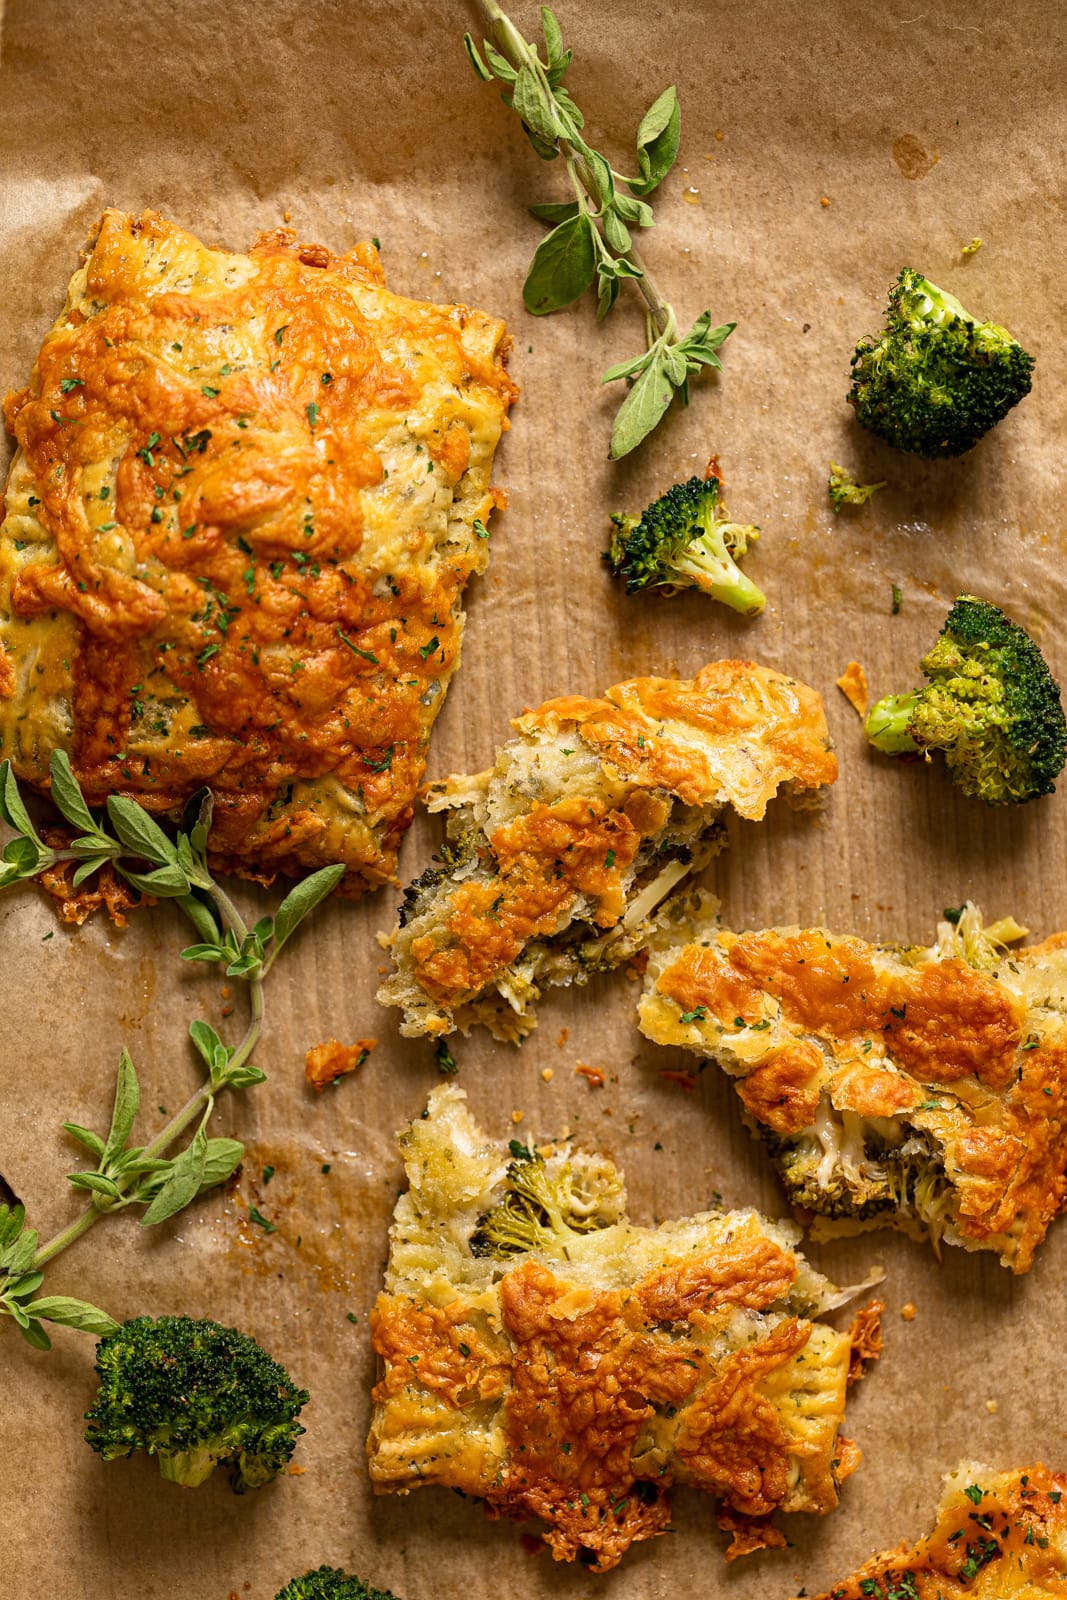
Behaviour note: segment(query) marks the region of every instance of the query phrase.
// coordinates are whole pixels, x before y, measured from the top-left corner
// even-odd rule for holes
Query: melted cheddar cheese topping
[[[171,815],[204,783],[216,794],[212,845],[219,865],[262,876],[344,860],[350,892],[389,879],[422,773],[429,731],[459,657],[464,583],[486,564],[491,462],[514,390],[503,367],[504,328],[479,312],[409,301],[385,291],[376,251],[367,244],[340,258],[283,230],[260,236],[247,256],[212,250],[152,212],[135,219],[110,210],[37,359],[29,386],[6,399],[6,422],[17,440],[0,532],[0,740],[18,775],[46,787],[52,750],[64,749],[91,804],[118,792]]]
[[[845,1160],[861,1178],[878,1177],[897,1149],[911,1150],[911,1172],[936,1174],[945,1236],[970,1248],[994,1248],[1016,1272],[1026,1271],[1049,1223],[1067,1201],[1067,964],[1062,939],[1015,952],[987,970],[956,956],[870,944],[815,928],[726,933],[657,952],[640,1010],[640,1026],[649,1038],[715,1057],[734,1078],[743,1106],[779,1152],[801,1140],[822,1151],[820,1185],[828,1184]],[[863,1215],[846,1209],[820,1213],[820,1232]],[[911,1210],[914,1187],[911,1179],[891,1197],[905,1215]],[[887,1221],[888,1189],[875,1221]]]
[[[1041,1464],[1000,1474],[967,1463],[949,1477],[933,1530],[912,1546],[905,1543],[866,1562],[858,1571],[817,1600],[887,1600],[896,1595],[912,1600],[1061,1600],[1067,1593],[1067,1474],[1051,1472]]]
[[[492,1259],[469,1248],[481,1215],[498,1200],[506,1155],[488,1144],[466,1110],[462,1090],[435,1090],[427,1111],[403,1138],[411,1187],[397,1203],[386,1283],[370,1319],[379,1365],[368,1451],[372,1482],[379,1493],[435,1483],[481,1498],[492,1514],[542,1519],[545,1540],[560,1561],[585,1556],[600,1571],[615,1565],[632,1543],[662,1533],[670,1520],[669,1486],[688,1483],[720,1498],[722,1523],[735,1535],[730,1556],[782,1540],[768,1520],[775,1511],[829,1512],[860,1453],[839,1434],[855,1339],[814,1319],[831,1288],[795,1252],[796,1232],[747,1212],[704,1215],[643,1230],[622,1219],[532,1250]],[[619,1178],[604,1158],[594,1158],[598,1182]]]

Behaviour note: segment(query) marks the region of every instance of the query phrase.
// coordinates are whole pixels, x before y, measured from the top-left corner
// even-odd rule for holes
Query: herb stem
[[[34,1259],[34,1268],[39,1269],[84,1235],[101,1217],[123,1206],[124,1200],[101,1195],[75,1221],[37,1249]],[[202,1085],[169,1120],[143,1152],[147,1158],[160,1158],[169,1147],[195,1120],[212,1107],[216,1091],[210,1082]],[[250,1020],[230,1062],[230,1069],[242,1066],[248,1061],[260,1037],[264,1014],[263,978],[257,975],[249,979],[250,999]],[[244,923],[240,915],[216,885],[215,890],[220,901],[225,903],[226,915],[233,918],[240,937],[244,937]],[[118,1188],[125,1189],[134,1179],[116,1179]]]

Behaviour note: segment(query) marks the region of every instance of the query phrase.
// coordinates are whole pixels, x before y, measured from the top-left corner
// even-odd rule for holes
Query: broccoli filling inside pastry
[[[1003,1263],[1022,1273],[1067,1194],[1067,937],[1009,952],[1008,944],[1026,933],[1009,919],[986,928],[975,905],[947,913],[932,948],[876,945],[814,929],[774,929],[738,935],[721,930],[705,915],[663,934],[651,958],[639,1023],[648,1037],[716,1059],[733,1079],[751,1125],[768,1146],[790,1199],[820,1234],[887,1223],[940,1242],[997,1251]]]

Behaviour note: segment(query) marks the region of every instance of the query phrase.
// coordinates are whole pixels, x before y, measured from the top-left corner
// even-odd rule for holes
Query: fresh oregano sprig
[[[345,870],[341,865],[326,867],[294,886],[275,912],[248,928],[239,910],[212,875],[206,856],[213,801],[207,791],[198,799],[191,827],[171,839],[136,802],[112,795],[106,805],[113,836],[87,804],[63,752],[55,752],[50,765],[53,799],[67,821],[81,831],[61,850],[49,847],[34,828],[8,760],[0,764],[0,815],[16,833],[0,857],[0,889],[23,880],[60,861],[79,861],[73,877],[77,885],[108,861],[138,890],[175,900],[194,925],[200,941],[182,951],[183,959],[216,962],[249,985],[250,1015],[244,1035],[235,1047],[226,1044],[205,1020],[193,1020],[188,1033],[207,1071],[206,1080],[145,1146],[130,1143],[141,1097],[135,1069],[126,1049],[121,1053],[109,1130],[105,1136],[69,1121],[63,1127],[96,1162],[96,1167],[68,1175],[72,1186],[92,1197],[81,1215],[43,1246],[25,1223],[25,1208],[0,1206],[0,1313],[12,1316],[27,1340],[41,1350],[49,1347],[44,1321],[104,1334],[117,1326],[107,1314],[84,1302],[61,1296],[34,1298],[44,1278],[40,1269],[105,1216],[133,1205],[145,1207],[141,1222],[149,1227],[175,1215],[204,1191],[226,1181],[244,1156],[238,1140],[207,1137],[207,1127],[219,1092],[261,1083],[265,1076],[250,1060],[263,1026],[265,981],[278,955],[304,918],[337,886]],[[167,1153],[196,1124],[191,1140],[175,1154]]]
[[[494,0],[482,0],[482,7],[494,35],[478,49],[469,33],[464,40],[470,62],[481,79],[504,83],[503,101],[515,110],[534,149],[543,160],[564,159],[574,198],[564,203],[532,206],[532,214],[554,226],[536,251],[524,286],[524,305],[535,315],[545,315],[570,304],[596,283],[599,318],[612,309],[622,279],[633,279],[647,302],[646,349],[640,355],[609,368],[602,382],[625,379],[632,385],[614,420],[610,454],[617,459],[632,451],[658,424],[676,394],[687,405],[689,378],[707,368],[722,369],[718,350],[737,324],[713,325],[707,310],[681,335],[676,314],[653,280],[634,243],[632,230],[652,227],[655,218],[644,198],[658,186],[676,161],[680,138],[680,105],[673,85],[656,99],[638,126],[636,144],[637,175],[622,175],[583,138],[584,117],[562,82],[573,55],[564,48],[559,23],[547,6],[540,8],[546,58],[524,37]]]

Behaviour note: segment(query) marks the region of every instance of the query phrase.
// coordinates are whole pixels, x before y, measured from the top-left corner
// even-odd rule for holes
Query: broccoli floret
[[[566,1163],[550,1174],[540,1153],[511,1140],[510,1148],[513,1158],[505,1174],[506,1192],[502,1201],[482,1215],[468,1245],[473,1256],[503,1258],[535,1250],[568,1260],[568,1247],[576,1237],[605,1226],[606,1219],[599,1210],[599,1197],[580,1196],[575,1189],[571,1164]]]
[[[886,487],[886,480],[868,485],[860,485],[842,465],[831,462],[828,483],[828,494],[836,514],[846,505],[863,505],[879,490]]]
[[[274,1600],[397,1600],[391,1591],[378,1589],[358,1578],[349,1575],[339,1569],[323,1566],[291,1580],[276,1596]]]
[[[1059,690],[1037,645],[1022,628],[991,603],[969,596],[960,596],[951,609],[937,644],[920,662],[930,684],[906,694],[885,696],[872,708],[866,719],[867,737],[874,746],[889,755],[943,750],[953,781],[967,794],[994,804],[1020,803],[1054,791],[1054,782],[1067,760],[1067,728]]]
[[[928,458],[959,455],[970,449],[1029,392],[1034,361],[1003,326],[974,319],[954,296],[938,288],[919,273],[905,267],[891,290],[883,333],[859,341],[852,359],[852,387],[848,398],[860,423],[895,447]]]
[[[251,1337],[211,1321],[166,1315],[156,1320],[142,1316],[126,1322],[98,1344],[96,1366],[101,1385],[93,1406],[87,1414],[87,1443],[107,1460],[128,1456],[138,1449],[157,1456],[163,1477],[191,1488],[203,1483],[221,1461],[227,1465],[235,1492],[262,1486],[278,1475],[291,1456],[298,1436],[305,1431],[296,1420],[309,1397]]]
[[[846,1218],[867,1219],[892,1211],[895,1206],[893,1190],[884,1171],[864,1171],[853,1165],[847,1168],[838,1162],[822,1177],[819,1172],[824,1156],[822,1146],[811,1140],[789,1141],[761,1130],[791,1205],[812,1214],[838,1220]]]
[[[612,518],[615,528],[606,558],[615,576],[623,579],[629,594],[650,586],[697,587],[742,614],[753,615],[764,609],[765,595],[735,565],[758,535],[758,528],[726,522],[719,478],[711,476],[705,479],[695,477],[673,486],[638,517],[615,513]]]

